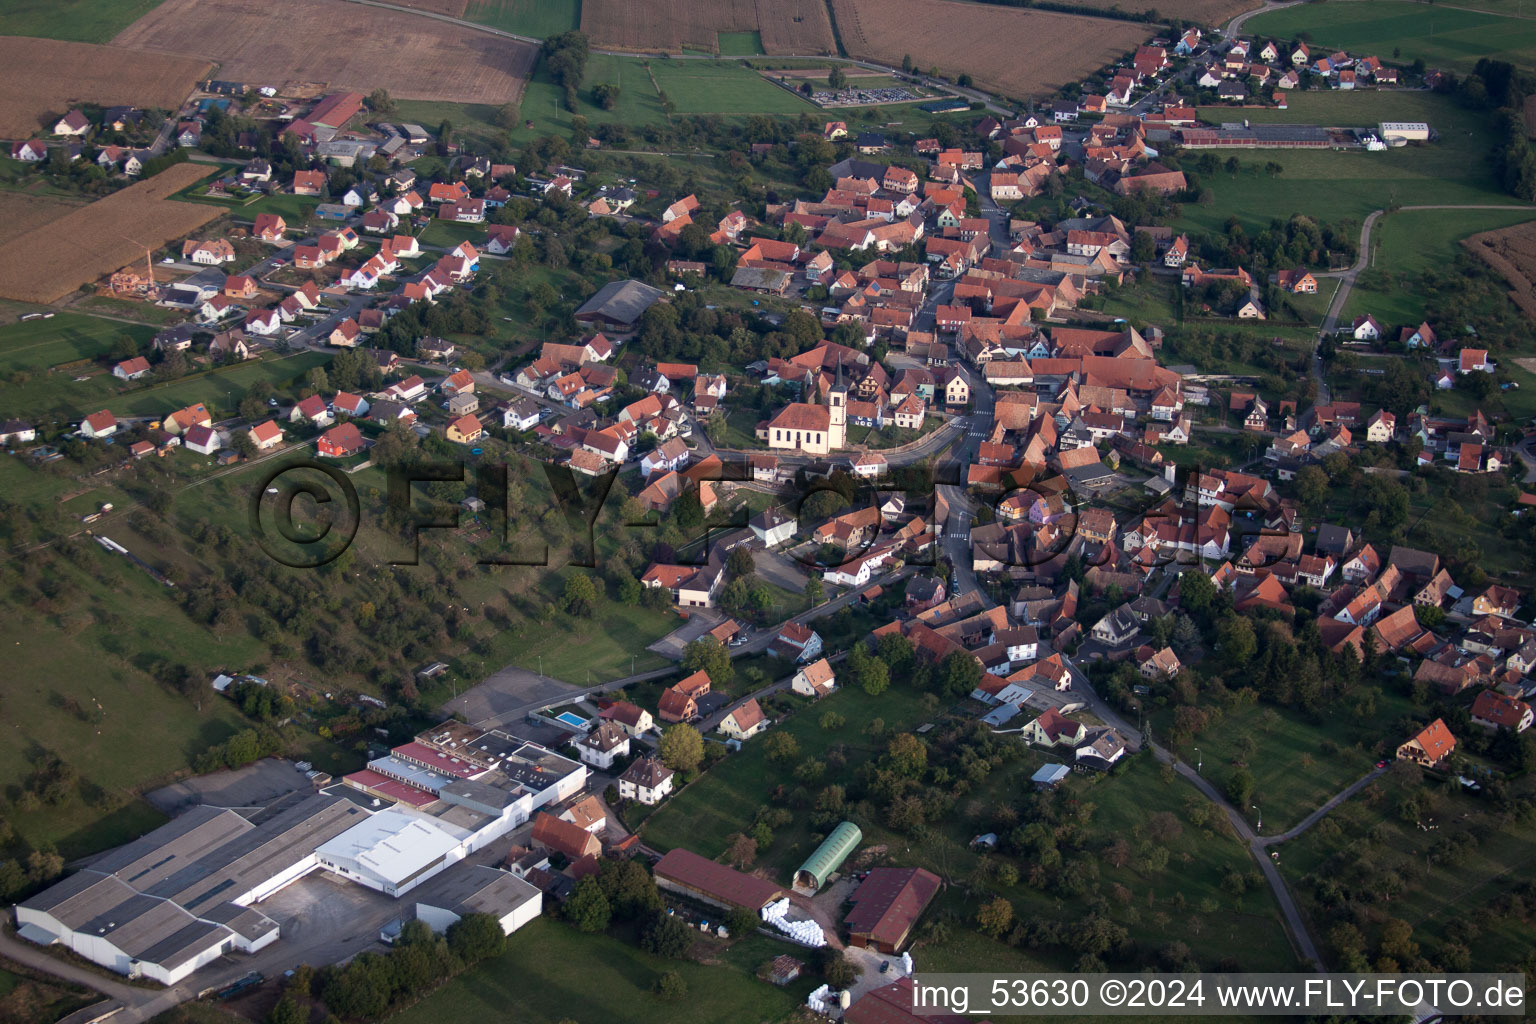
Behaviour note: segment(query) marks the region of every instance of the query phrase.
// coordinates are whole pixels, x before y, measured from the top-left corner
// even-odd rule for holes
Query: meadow
[[[578,1014],[581,1020],[621,1020],[638,1024],[735,1024],[742,1021],[773,1021],[790,1017],[809,981],[783,989],[755,979],[752,972],[790,947],[762,936],[750,936],[717,950],[711,944],[709,965],[687,960],[666,960],[646,954],[634,943],[609,934],[585,935],[545,914],[508,937],[506,953],[468,971],[422,1001],[391,1018],[397,1024],[433,1024],[445,1020],[505,1020],[508,1006],[516,1006],[518,1024],[554,1024]],[[669,969],[679,972],[688,987],[689,997],[679,1002],[664,1002],[651,992],[658,976]]]
[[[539,38],[552,36],[580,27],[581,0],[470,0],[463,15],[465,19],[506,31]]]
[[[0,19],[0,34],[50,38],[62,40],[95,43],[107,43],[123,29],[158,6],[161,0],[8,0]]]
[[[1427,5],[1406,0],[1356,0],[1352,2],[1310,3],[1258,15],[1246,22],[1245,31],[1254,36],[1289,40],[1307,32],[1315,47],[1337,48],[1405,64],[1421,58],[1427,66],[1467,72],[1483,57],[1529,66],[1536,55],[1536,20],[1439,5]]]

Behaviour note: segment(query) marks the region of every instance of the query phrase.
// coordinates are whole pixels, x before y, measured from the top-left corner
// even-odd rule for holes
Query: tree
[[[499,107],[494,119],[497,126],[507,130],[515,129],[520,121],[520,106],[515,102],[509,102]]]
[[[733,577],[745,577],[755,572],[755,560],[751,548],[745,544],[732,549],[727,558],[726,567],[728,573]]]
[[[824,588],[820,576],[812,573],[809,577],[803,591],[811,606],[819,605],[824,599]]]
[[[692,931],[683,921],[672,915],[658,912],[641,933],[640,946],[647,952],[664,958],[680,959],[685,955],[692,944]]]
[[[592,618],[598,597],[595,585],[590,576],[582,572],[574,572],[567,580],[563,597],[563,605],[566,612],[571,615],[583,618]]]
[[[946,656],[940,664],[942,682],[945,693],[954,698],[969,696],[981,682],[982,672],[980,664],[974,655],[966,651],[958,650]]]
[[[765,753],[769,761],[781,764],[786,764],[797,759],[799,752],[798,743],[790,733],[780,730],[772,731],[763,741]]]
[[[597,877],[587,876],[578,884],[564,909],[565,916],[581,932],[592,934],[604,931],[609,925],[612,914],[611,905]]]
[[[890,686],[890,677],[888,668],[884,661],[871,657],[860,674],[859,683],[862,689],[871,696],[877,696],[884,692]]]
[[[686,982],[677,970],[668,970],[659,976],[655,985],[655,992],[658,997],[666,1001],[675,1002],[686,996],[688,989]]]
[[[506,949],[506,936],[498,919],[493,915],[485,913],[471,913],[465,915],[448,927],[446,935],[449,948],[467,964],[501,955]]]
[[[708,675],[713,686],[722,687],[729,685],[734,678],[734,669],[728,649],[713,637],[706,636],[687,644],[681,664],[684,671],[690,673],[702,670]]]
[[[758,848],[756,840],[749,836],[738,832],[728,838],[728,845],[725,855],[727,863],[738,869],[750,867],[755,860]]]
[[[1247,768],[1239,767],[1228,778],[1225,789],[1228,797],[1232,804],[1242,811],[1246,810],[1253,795],[1254,781],[1252,776]]]
[[[1242,666],[1249,663],[1257,650],[1257,643],[1252,624],[1246,617],[1233,614],[1222,620],[1217,628],[1218,640],[1223,657],[1233,666]]]
[[[386,89],[378,88],[369,94],[367,101],[368,106],[374,113],[386,114],[394,112],[395,104],[390,94]]]
[[[276,1003],[267,1018],[268,1024],[305,1024],[306,1016],[302,1012],[293,996],[284,994]]]
[[[1131,252],[1131,259],[1137,263],[1149,263],[1155,256],[1155,243],[1151,235],[1145,231],[1135,231]]]
[[[910,733],[901,733],[891,739],[881,763],[883,767],[900,777],[909,778],[918,778],[927,767],[927,748],[921,739]]]
[[[823,977],[829,986],[835,989],[846,989],[855,983],[862,972],[861,966],[847,957],[846,953],[829,949],[825,950],[828,956],[821,969]]]
[[[1198,570],[1186,570],[1180,575],[1178,583],[1180,604],[1185,609],[1192,612],[1200,612],[1209,607],[1217,593],[1216,586],[1205,573]]]
[[[663,734],[659,743],[659,753],[664,763],[675,771],[686,774],[696,771],[703,758],[703,740],[697,729],[686,723],[678,723],[668,727]]]
[[[617,105],[620,95],[620,88],[617,84],[601,83],[592,88],[592,95],[594,103],[605,110],[612,110]]]
[[[977,928],[983,934],[995,939],[1001,937],[1011,925],[1014,915],[1012,904],[1004,897],[998,896],[979,907],[976,917]]]
[[[839,67],[834,67],[828,75],[828,83],[830,88],[835,91],[839,91],[847,87],[848,81],[846,73]]]
[[[1327,498],[1329,491],[1329,483],[1328,476],[1321,467],[1313,465],[1301,467],[1296,477],[1297,496],[1308,510],[1319,510]]]

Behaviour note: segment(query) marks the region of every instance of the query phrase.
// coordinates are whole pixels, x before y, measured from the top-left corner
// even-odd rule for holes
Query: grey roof
[[[1352,542],[1352,532],[1346,527],[1327,523],[1318,525],[1314,546],[1315,552],[1319,554],[1331,554],[1341,556],[1347,552]]]
[[[429,884],[429,891],[417,899],[418,904],[445,909],[462,916],[471,913],[488,913],[501,918],[531,900],[542,899],[539,889],[509,872],[483,865],[477,865],[465,871],[451,872],[441,876],[441,881]]]
[[[661,298],[664,293],[659,289],[635,280],[609,282],[576,311],[576,318],[600,318],[616,323],[631,325],[638,321],[643,312]]]
[[[778,291],[786,287],[793,276],[789,272],[771,268],[747,267],[738,267],[734,273],[730,283],[732,287]]]

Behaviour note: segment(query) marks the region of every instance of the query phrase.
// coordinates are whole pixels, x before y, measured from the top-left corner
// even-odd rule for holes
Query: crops
[[[70,294],[82,285],[144,258],[144,246],[156,247],[187,234],[221,215],[222,211],[212,206],[168,200],[168,196],[211,174],[216,168],[182,163],[85,207],[80,207],[0,244],[0,297],[47,304]]]
[[[899,65],[908,54],[922,67],[934,66],[950,76],[968,72],[977,85],[1017,97],[1048,93],[1122,57],[1150,37],[1150,27],[1136,23],[948,0],[831,0],[841,39],[849,55]]]
[[[56,199],[7,191],[0,193],[0,245],[37,227],[53,222],[72,210],[79,208],[80,204]]]
[[[1262,7],[1261,0],[1073,0],[1075,5],[1107,10],[1116,9],[1139,14],[1150,10],[1158,13],[1163,20],[1173,17],[1189,22],[1212,26],[1223,25],[1235,15]]]
[[[595,46],[643,51],[717,50],[719,33],[760,31],[764,48],[768,54],[828,54],[836,51],[824,0],[582,0],[581,27]]]
[[[0,62],[13,70],[0,75],[0,138],[28,138],[45,123],[49,126],[72,107],[82,102],[175,109],[188,97],[197,81],[206,76],[211,67],[206,60],[192,57],[133,52],[119,47],[44,39],[0,36]]]
[[[1527,316],[1536,319],[1536,220],[1504,228],[1473,235],[1462,242],[1468,251],[1502,275],[1510,286],[1510,298]]]
[[[219,62],[219,77],[278,88],[289,82],[321,82],[329,88],[368,92],[381,87],[400,98],[452,102],[500,104],[518,99],[538,51],[533,45],[417,15],[334,0],[286,0],[281,4],[252,4],[242,0],[168,0],[120,34],[114,43],[139,49],[200,55]],[[434,0],[423,0],[418,6],[433,10],[445,5]]]

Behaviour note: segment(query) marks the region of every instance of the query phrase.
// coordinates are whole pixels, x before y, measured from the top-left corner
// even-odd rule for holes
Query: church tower
[[[836,383],[830,389],[828,395],[829,417],[829,450],[836,451],[845,447],[846,437],[847,395],[848,389],[843,379],[843,365],[839,358]]]

